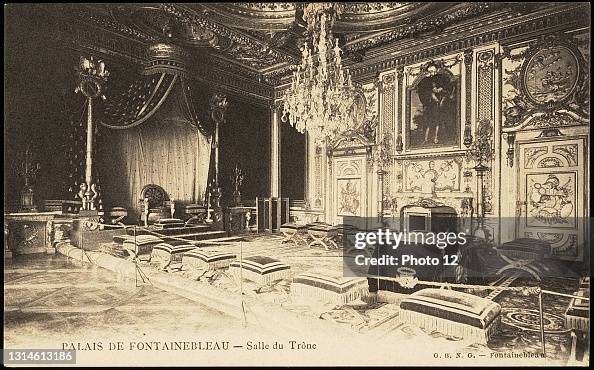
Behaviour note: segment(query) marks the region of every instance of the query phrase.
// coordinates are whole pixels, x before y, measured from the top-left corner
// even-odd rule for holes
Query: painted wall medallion
[[[524,88],[527,96],[533,103],[539,105],[560,103],[569,97],[575,89],[579,79],[579,62],[572,50],[564,46],[554,46],[537,51],[532,57],[527,60],[524,72]]]

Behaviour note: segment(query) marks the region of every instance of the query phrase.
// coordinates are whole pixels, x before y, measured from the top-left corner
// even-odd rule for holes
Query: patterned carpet
[[[538,295],[525,296],[517,292],[505,292],[495,300],[502,305],[502,327],[500,332],[489,344],[489,348],[498,351],[524,351],[538,354],[541,350],[540,329],[540,323],[538,313]],[[545,340],[547,357],[561,361],[568,361],[571,347],[571,337],[569,332],[564,329],[564,313],[570,303],[570,298],[543,294],[543,304],[545,319]],[[572,279],[549,278],[543,280],[542,285],[543,289],[569,294],[577,290],[578,282]],[[527,279],[517,279],[512,286],[536,286],[535,282]]]
[[[399,308],[398,301],[368,304],[360,302],[344,307],[317,306],[305,305],[301,302],[295,302],[289,293],[289,282],[284,281],[274,286],[255,292],[256,286],[250,283],[244,283],[244,291],[263,300],[280,304],[285,308],[351,326],[355,330],[361,332],[375,332],[392,335],[399,339],[424,335],[441,341],[460,342],[461,348],[472,351],[483,349],[500,352],[524,352],[541,353],[540,326],[538,311],[538,297],[534,295],[526,296],[519,292],[502,292],[494,300],[502,305],[502,322],[500,332],[490,341],[487,348],[477,344],[469,344],[461,338],[448,337],[440,333],[426,333],[419,329],[399,322],[398,318]],[[342,271],[342,250],[327,250],[318,247],[296,246],[292,243],[281,244],[282,237],[266,235],[264,236],[250,236],[243,244],[243,256],[266,255],[276,258],[290,265],[293,275],[314,269]],[[571,337],[564,324],[564,312],[569,304],[570,298],[548,295],[543,295],[543,306],[545,310],[545,336],[547,359],[562,364],[568,360],[571,347]],[[545,278],[541,285],[543,289],[570,294],[577,290],[577,279],[559,278]],[[214,284],[236,292],[239,287],[224,276],[213,281]],[[497,266],[497,256],[493,253],[485,253],[484,259],[491,273]],[[511,286],[536,286],[535,281],[521,277],[512,282]],[[240,256],[240,245],[228,246],[232,252]],[[485,297],[489,291],[471,292]],[[489,284],[489,278],[482,283]],[[495,281],[499,279],[494,277],[490,281]]]
[[[5,270],[8,292],[5,296],[7,306],[15,311],[7,316],[10,324],[5,328],[13,330],[12,341],[17,340],[15,334],[24,329],[42,333],[51,327],[32,327],[27,315],[37,318],[41,311],[47,311],[49,322],[78,328],[90,324],[77,313],[63,315],[64,307],[72,307],[76,311],[95,312],[91,317],[111,323],[108,327],[115,332],[139,323],[129,310],[140,305],[150,310],[146,315],[155,317],[155,323],[163,323],[164,317],[174,313],[165,306],[180,308],[179,313],[187,315],[185,308],[191,305],[185,300],[148,287],[138,290],[119,282],[101,269],[91,269],[58,259],[46,265],[45,260],[40,260],[32,266],[28,263]],[[240,286],[228,273],[187,271],[171,272],[218,287],[237,295],[242,288],[244,294],[279,305],[288,310],[313,317],[336,322],[350,327],[355,331],[388,341],[421,340],[428,345],[438,349],[448,344],[453,350],[540,353],[541,349],[538,313],[538,297],[533,295],[526,296],[519,292],[503,292],[494,299],[503,306],[501,330],[489,342],[488,347],[434,332],[426,332],[399,320],[399,302],[405,295],[387,292],[379,302],[373,299],[358,300],[346,306],[338,307],[322,302],[301,301],[290,294],[290,280],[284,280],[266,288],[247,281]],[[343,273],[342,250],[326,250],[321,247],[310,247],[281,242],[283,238],[275,235],[251,235],[243,242],[235,242],[227,245],[203,247],[207,249],[224,250],[245,257],[263,255],[275,258],[291,266],[292,276],[308,271],[321,270]],[[547,360],[563,365],[568,360],[571,347],[571,336],[564,328],[563,315],[571,299],[544,294],[545,322]],[[571,294],[577,289],[577,279],[549,278],[542,281],[542,289]],[[536,282],[520,277],[511,286],[534,286]],[[177,321],[165,323],[174,331],[179,329]],[[29,308],[36,313],[26,314],[22,308]],[[197,318],[197,330],[204,320]],[[92,281],[92,286],[86,286],[84,281]],[[485,291],[471,293],[485,296]],[[142,268],[157,269],[148,264]],[[113,313],[104,317],[104,311]],[[496,257],[488,254],[488,258],[492,260]],[[114,308],[119,315],[113,316]],[[71,321],[76,317],[80,322]]]

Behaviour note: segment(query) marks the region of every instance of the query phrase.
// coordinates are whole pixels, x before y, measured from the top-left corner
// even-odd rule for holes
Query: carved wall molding
[[[395,149],[397,153],[401,153],[403,149],[403,137],[402,139],[403,123],[402,121],[403,117],[403,112],[402,107],[403,103],[404,73],[404,68],[399,66],[396,71],[398,83],[397,88],[397,108],[398,115],[396,124],[397,130],[397,135],[395,145]]]
[[[422,160],[403,160],[404,173],[403,180],[405,192],[413,192],[417,191],[426,193],[443,192],[457,192],[461,191],[461,186],[463,163],[463,157],[451,157],[453,158]]]
[[[472,104],[469,103],[472,101],[472,86],[474,77],[473,76],[472,69],[474,52],[473,49],[468,49],[464,51],[465,78],[465,82],[466,102],[466,115],[464,126],[464,134],[463,143],[467,148],[471,145],[473,140],[472,133]]]
[[[455,150],[453,151],[445,151],[422,153],[410,153],[395,155],[394,157],[399,160],[408,159],[414,159],[437,158],[446,158],[456,156],[463,156],[466,154],[466,150]]]
[[[395,85],[396,77],[394,73],[390,73],[382,76],[381,88],[382,98],[381,100],[382,104],[381,114],[382,120],[382,126],[380,132],[381,135],[393,135],[395,128],[398,124],[395,120],[396,112],[401,110],[400,109],[397,103]]]
[[[419,84],[417,83],[424,78],[433,76],[443,71],[445,71],[451,75],[459,75],[459,73],[453,73],[452,71],[453,67],[457,66],[464,58],[462,54],[456,54],[437,59],[432,59],[421,64],[404,67],[404,72],[407,77],[411,77],[414,79],[407,78],[407,86]]]
[[[331,144],[327,154],[330,156],[339,157],[339,156],[362,155],[367,155],[368,149],[372,147],[374,143],[362,134],[356,133],[351,133],[350,135],[346,135],[339,138],[338,140]]]
[[[495,122],[495,108],[494,104],[495,82],[494,70],[496,59],[494,49],[488,49],[477,52],[476,57],[476,110],[475,114],[477,123],[488,122],[492,126]],[[493,164],[493,160],[489,159],[485,164],[492,169],[484,172],[484,209],[487,214],[493,214],[493,209],[494,197],[496,197],[494,190],[496,186],[494,177]],[[494,131],[494,127],[491,127],[490,131]],[[490,145],[494,146],[494,140]]]
[[[570,127],[574,127],[588,125],[589,121],[587,118],[581,117],[572,112],[564,111],[557,111],[559,112],[545,113],[537,113],[527,118],[522,122],[516,126],[510,127],[503,127],[502,131],[508,133],[527,130],[545,130],[553,128]]]

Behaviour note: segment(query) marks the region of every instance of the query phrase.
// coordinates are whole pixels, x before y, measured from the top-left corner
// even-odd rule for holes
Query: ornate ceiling
[[[124,33],[144,41],[169,39],[174,42],[214,57],[233,62],[252,71],[265,75],[271,72],[286,69],[298,61],[300,56],[299,47],[304,40],[305,24],[302,17],[302,3],[219,3],[163,4],[106,4],[86,5],[78,11],[78,16],[90,17],[117,32]],[[449,25],[468,17],[495,10],[502,6],[491,3],[448,3],[430,2],[426,3],[388,2],[362,3],[344,3],[344,12],[335,24],[334,33],[340,40],[347,58],[356,61],[370,48],[429,29]]]
[[[155,42],[162,41],[171,42],[187,49],[193,55],[197,65],[204,64],[213,65],[242,78],[248,78],[272,87],[278,85],[280,76],[286,76],[293,65],[300,61],[300,47],[305,37],[305,23],[303,19],[303,3],[202,3],[182,4],[140,3],[136,4],[97,4],[52,6],[56,15],[104,29],[134,45],[129,49],[140,50]],[[376,61],[378,55],[390,55],[412,45],[419,45],[419,40],[441,37],[450,33],[453,39],[466,30],[466,25],[473,22],[473,28],[478,23],[495,24],[535,12],[552,5],[533,3],[505,3],[381,2],[369,3],[354,2],[342,3],[344,11],[335,24],[333,31],[345,53],[345,64],[364,68],[365,63]],[[134,59],[138,61],[142,56],[136,55]]]

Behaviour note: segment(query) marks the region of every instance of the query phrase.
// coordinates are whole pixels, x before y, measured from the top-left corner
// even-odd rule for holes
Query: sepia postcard
[[[504,367],[589,366],[590,330],[590,86],[591,4],[582,2],[246,2],[245,3],[10,3],[4,5],[4,316],[3,364],[8,367],[35,366],[467,366]]]

